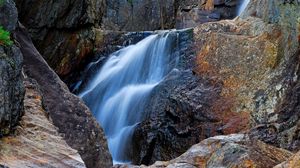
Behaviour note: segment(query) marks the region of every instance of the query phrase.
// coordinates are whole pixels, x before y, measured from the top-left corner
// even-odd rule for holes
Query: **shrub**
[[[13,44],[13,43],[10,39],[10,32],[4,30],[2,26],[0,26],[0,45],[4,45],[9,46]]]

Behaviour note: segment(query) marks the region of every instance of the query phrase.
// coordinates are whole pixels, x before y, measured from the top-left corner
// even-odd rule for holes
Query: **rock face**
[[[148,119],[138,125],[134,135],[136,139],[134,160],[134,164],[150,164],[157,160],[169,160],[179,155],[182,151],[198,141],[219,134],[227,134],[239,132],[254,128],[251,132],[251,136],[286,149],[298,150],[299,136],[298,126],[299,100],[298,86],[299,62],[299,26],[299,13],[300,7],[298,1],[281,2],[277,1],[257,1],[252,1],[247,11],[238,19],[203,24],[194,29],[194,44],[191,48],[187,47],[186,51],[195,50],[195,54],[186,53],[181,59],[178,69],[162,83],[152,97],[151,104],[146,111],[149,115]]]
[[[78,151],[87,167],[110,167],[112,164],[111,157],[108,151],[107,143],[102,130],[97,122],[93,117],[89,110],[78,97],[69,92],[68,88],[50,68],[36,49],[33,44],[26,30],[20,24],[18,28],[14,33],[17,41],[20,45],[21,50],[24,56],[24,70],[25,74],[37,81],[39,87],[43,96],[43,103],[47,112],[53,121],[53,123],[58,129],[59,133],[63,133],[63,137],[70,146]]]
[[[14,45],[8,46],[2,46],[1,44],[0,49],[0,136],[9,134],[12,130],[17,124],[19,120],[23,113],[23,107],[24,87],[23,87],[21,71],[22,69],[23,57],[21,52],[18,47]],[[5,30],[9,31],[13,31],[16,27],[18,14],[13,1],[6,1],[0,8],[0,24]]]
[[[62,77],[66,77],[79,66],[93,54],[95,35],[93,28],[101,24],[102,16],[104,14],[105,4],[103,0],[94,0],[58,1],[56,2],[48,0],[42,2],[38,0],[16,0],[20,15],[20,20],[26,27],[29,31],[32,38],[36,46],[51,67]]]
[[[194,27],[204,23],[209,22],[217,21],[225,19],[232,19],[237,16],[238,11],[238,7],[242,1],[238,0],[231,0],[227,1],[221,0],[199,0],[197,1],[192,1],[184,2],[186,1],[181,2],[180,0],[180,5],[179,9],[177,13],[176,24],[176,28],[178,29]]]
[[[67,168],[71,167],[78,168],[86,168],[80,156],[77,151],[68,146],[64,139],[60,135],[57,129],[50,120],[48,114],[43,107],[42,102],[43,102],[41,93],[35,81],[27,78],[25,82],[26,92],[24,101],[25,111],[19,126],[16,128],[16,135],[3,138],[0,141],[0,164],[10,167],[19,168],[25,168],[54,167]]]
[[[194,30],[197,35],[196,40],[199,47],[197,57],[197,74],[206,78],[212,78],[223,83],[222,96],[225,99],[233,99],[230,110],[237,113],[247,112],[250,116],[250,126],[255,127],[252,131],[252,135],[264,141],[287,149],[298,150],[297,147],[299,134],[297,131],[297,122],[293,119],[297,118],[299,99],[299,94],[297,91],[299,59],[299,55],[297,52],[299,49],[299,13],[300,7],[298,1],[261,1],[258,0],[250,2],[250,6],[242,16],[246,20],[222,21],[218,23],[206,24]]]
[[[139,1],[135,0],[106,0],[107,6],[107,10],[103,20],[103,28],[109,30],[114,30],[137,31],[152,30],[165,29],[170,29],[174,28],[176,16],[177,6],[177,0],[143,0]]]
[[[21,74],[24,55],[24,74],[35,80],[36,84],[32,85],[27,83],[28,89],[25,105],[26,112],[21,123],[21,127],[16,130],[17,134],[13,137],[12,136],[1,139],[1,149],[0,163],[14,167],[86,167],[106,167],[110,167],[112,163],[103,131],[98,124],[87,107],[74,95],[70,93],[67,87],[51,69],[44,60],[32,43],[28,34],[22,26],[18,23],[18,15],[14,2],[10,0],[5,0],[0,9],[0,24],[5,29],[12,32],[12,38],[18,46],[14,45],[8,46],[0,46],[0,112],[0,135],[9,133],[17,124],[23,113],[23,103],[24,91],[22,75]],[[43,33],[39,32],[35,32],[37,36],[44,38],[49,34],[51,25],[60,30],[74,26],[83,26],[101,21],[94,17],[99,14],[100,10],[96,7],[102,7],[99,1],[88,2],[94,7],[91,9],[78,1],[70,2],[55,3],[51,4],[51,8],[47,8],[47,4],[33,8],[30,2],[30,11],[41,10],[42,13],[52,12],[51,16],[53,20],[45,20],[44,15],[36,16],[37,20],[26,18],[31,25],[32,30],[43,30]],[[60,10],[70,12],[70,16],[63,19],[61,15],[66,16],[65,13],[59,13]],[[72,3],[75,7],[71,10],[67,10]],[[21,17],[33,16],[22,13]],[[54,124],[50,122],[46,113],[49,115]],[[44,2],[34,1],[40,5]],[[23,1],[18,1],[19,5],[23,4]],[[82,161],[76,150],[77,150],[83,159]],[[78,13],[79,10],[87,12]]]
[[[157,160],[169,160],[178,156],[195,144],[206,138],[217,135],[233,133],[248,129],[249,114],[245,113],[238,114],[230,111],[230,106],[231,100],[223,99],[221,94],[223,86],[222,82],[216,82],[210,79],[203,78],[196,75],[193,69],[195,66],[195,54],[192,28],[191,30],[180,32],[179,39],[180,43],[178,48],[179,58],[179,62],[175,70],[158,86],[154,90],[145,112],[148,116],[146,120],[138,125],[134,133],[133,156],[133,164],[149,164],[153,163]]]
[[[35,45],[48,63],[62,79],[70,85],[70,76],[77,78],[76,73],[78,69],[82,70],[94,57],[97,50],[104,47],[112,38],[107,35],[104,30],[111,30],[110,35],[117,36],[121,33],[117,31],[136,31],[166,29],[171,29],[176,27],[176,22],[181,26],[177,26],[179,28],[189,27],[190,20],[193,20],[193,25],[197,25],[204,22],[217,20],[227,18],[231,18],[236,5],[235,0],[220,4],[220,0],[215,4],[217,9],[207,11],[203,9],[198,9],[197,5],[207,1],[191,0],[181,1],[177,0],[85,0],[67,1],[55,2],[48,0],[41,2],[37,0],[16,0],[17,5],[20,13],[20,20],[29,31]],[[192,12],[187,12],[188,7],[195,7],[194,11],[201,11],[204,15],[200,14],[199,17],[206,17],[208,12],[212,16],[220,15],[220,18],[194,20],[191,18]],[[43,13],[50,13],[46,15]]]
[[[194,145],[186,152],[177,158],[170,161],[164,162],[159,161],[152,165],[148,167],[151,168],[200,168],[213,168],[217,167],[236,168],[256,167],[257,168],[271,168],[281,162],[289,158],[293,154],[288,151],[271,146],[264,143],[260,141],[254,141],[250,140],[248,136],[241,134],[233,134],[226,136],[218,136],[206,139],[198,144]],[[145,166],[138,166],[125,165],[121,166],[114,166],[121,168],[148,168]]]

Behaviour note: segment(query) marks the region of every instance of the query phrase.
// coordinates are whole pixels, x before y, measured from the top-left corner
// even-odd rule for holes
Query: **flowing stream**
[[[151,35],[146,38],[135,45],[132,45],[122,49],[110,55],[107,61],[99,69],[79,95],[87,104],[103,127],[108,140],[109,148],[115,163],[119,163],[130,162],[130,147],[132,135],[134,128],[143,118],[146,114],[143,114],[145,103],[149,97],[152,89],[160,83],[163,79],[173,68],[177,60],[176,54],[173,53],[176,46],[177,38],[177,31],[164,31],[157,34]]]

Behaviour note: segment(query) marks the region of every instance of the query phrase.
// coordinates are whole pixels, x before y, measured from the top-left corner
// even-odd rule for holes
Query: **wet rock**
[[[23,57],[21,52],[18,47],[14,45],[8,46],[1,45],[0,48],[0,136],[9,134],[18,123],[19,120],[23,113],[23,105],[24,89],[22,81],[22,73],[21,75],[23,61]],[[17,17],[18,17],[14,2],[9,0],[4,2],[0,8],[0,25],[4,27],[4,29],[10,31],[14,30],[17,22]]]
[[[103,131],[89,110],[80,99],[71,93],[69,91],[67,87],[59,78],[48,65],[33,45],[28,33],[26,31],[20,24],[18,28],[14,33],[16,35],[16,39],[20,45],[21,50],[24,56],[24,70],[25,74],[37,81],[39,87],[43,96],[43,103],[47,112],[53,121],[53,124],[57,127],[59,132],[70,146],[78,151],[87,167],[110,167],[112,164],[111,157],[108,151],[107,143]]]
[[[158,161],[154,164],[150,166],[137,166],[127,165],[119,166],[119,168],[165,168],[163,167],[172,168],[196,168],[201,167],[205,168],[224,167],[232,168],[236,167],[241,168],[248,167],[267,168],[271,168],[281,162],[289,158],[293,154],[288,151],[271,146],[264,143],[260,141],[251,141],[247,135],[239,134],[233,134],[226,136],[218,136],[210,138],[204,140],[198,144],[194,145],[186,152],[177,158],[167,162]]]
[[[85,58],[81,63],[81,66],[79,66],[74,70],[72,70],[72,73],[64,77],[65,81],[69,87],[72,92],[78,94],[78,91],[85,87],[88,81],[94,76],[97,71],[111,54],[127,46],[135,44],[154,32],[149,31],[141,32],[121,32],[111,31],[105,30],[95,29],[96,38],[95,43],[95,48],[94,53],[89,59]],[[98,66],[91,66],[96,65]]]
[[[195,74],[191,68],[194,67],[195,55],[193,48],[192,29],[179,33],[179,42],[178,47],[179,61],[175,70],[168,75],[161,84],[154,89],[145,111],[146,116],[144,121],[137,126],[133,136],[134,141],[133,146],[133,164],[149,164],[153,163],[157,160],[169,160],[178,156],[195,144],[209,137],[222,134],[228,134],[248,129],[249,115],[246,113],[237,114],[230,111],[232,99],[224,100],[221,95],[223,84],[209,79],[205,79]]]
[[[0,164],[10,167],[19,168],[55,167],[66,168],[70,167],[79,168],[86,168],[78,152],[70,147],[61,136],[49,117],[43,106],[43,99],[37,84],[34,80],[26,79],[25,82],[26,92],[24,101],[25,111],[20,122],[20,126],[17,127],[15,135],[6,137],[0,140]]]

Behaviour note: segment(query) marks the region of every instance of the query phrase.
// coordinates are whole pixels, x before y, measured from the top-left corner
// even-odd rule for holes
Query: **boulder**
[[[180,156],[172,160],[163,162],[164,161],[158,161],[154,164],[150,166],[146,166],[142,165],[141,166],[127,165],[115,165],[114,168],[180,168],[213,168],[217,167],[236,168],[256,167],[257,168],[271,168],[281,162],[289,158],[292,154],[291,152],[268,145],[260,141],[252,140],[246,135],[242,134],[234,134],[226,136],[218,136],[209,138],[193,146],[187,151]]]

